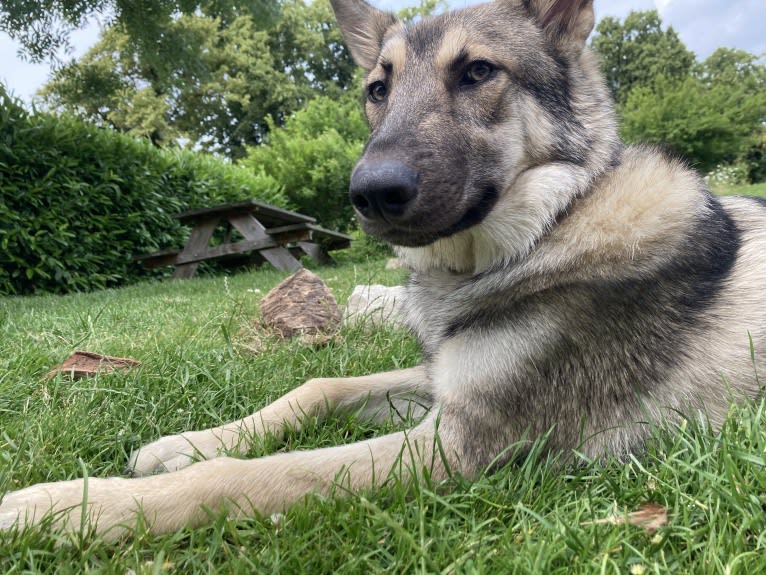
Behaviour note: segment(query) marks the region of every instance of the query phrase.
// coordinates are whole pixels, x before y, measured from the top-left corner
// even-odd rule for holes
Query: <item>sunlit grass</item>
[[[718,194],[723,195],[749,195],[762,197],[766,198],[766,182],[762,182],[764,183],[741,185],[717,189],[713,190]]]

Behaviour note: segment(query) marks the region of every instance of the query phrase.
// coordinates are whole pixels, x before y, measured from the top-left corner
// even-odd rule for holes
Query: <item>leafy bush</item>
[[[352,95],[345,95],[339,101],[324,97],[317,97],[288,119],[280,129],[270,120],[268,140],[264,145],[249,149],[247,157],[241,163],[255,170],[261,170],[282,184],[285,195],[298,211],[314,217],[325,227],[346,231],[354,226],[354,215],[348,196],[349,178],[354,165],[361,153],[369,131],[357,98]]]
[[[349,232],[353,239],[350,248],[334,253],[333,257],[338,263],[353,262],[359,263],[378,260],[393,257],[395,254],[390,244],[365,233],[358,229]]]
[[[691,161],[695,166],[704,171],[710,171],[720,164],[728,164],[743,160],[748,151],[754,146],[760,129],[764,99],[760,94],[750,95],[740,86],[717,86],[711,89],[697,79],[690,77],[681,82],[669,82],[660,76],[655,81],[653,88],[638,87],[632,91],[622,109],[622,135],[627,142],[643,141],[668,144]]]
[[[88,125],[69,117],[55,117],[44,113],[29,114],[0,87],[0,294],[59,293],[121,285],[163,271],[148,271],[130,260],[132,255],[182,245],[187,233],[171,215],[182,210],[253,197],[284,207],[291,207],[271,177],[188,151],[157,149],[148,142]]]
[[[639,141],[667,143],[703,171],[713,171],[718,165],[741,164],[746,167],[748,180],[755,183],[766,175],[766,160],[764,156],[766,132],[766,67],[757,56],[738,50],[720,48],[704,61],[696,64],[691,74],[681,80],[659,75],[649,84],[636,87],[631,90],[620,110],[622,117],[622,135],[627,142]]]
[[[704,177],[705,182],[710,188],[715,190],[731,188],[731,187],[744,185],[748,183],[748,167],[742,163],[736,164],[720,164],[713,170]]]

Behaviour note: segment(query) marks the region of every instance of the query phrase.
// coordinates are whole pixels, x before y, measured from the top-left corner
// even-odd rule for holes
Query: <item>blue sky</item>
[[[597,19],[608,16],[623,18],[632,10],[658,9],[664,24],[672,26],[679,34],[684,44],[701,58],[708,56],[715,49],[722,46],[740,48],[756,54],[766,54],[766,0],[594,0]],[[44,84],[49,74],[49,66],[45,64],[32,65],[16,57],[17,45],[6,36],[0,33],[0,80],[17,96],[28,102],[32,99],[33,93]],[[82,55],[98,39],[99,27],[97,22],[91,22],[85,29],[75,32],[71,39],[74,50],[72,54],[61,56],[65,58]],[[374,4],[382,8],[394,9],[413,3],[407,0],[371,0]],[[466,0],[448,0],[452,7],[461,7],[474,2]]]

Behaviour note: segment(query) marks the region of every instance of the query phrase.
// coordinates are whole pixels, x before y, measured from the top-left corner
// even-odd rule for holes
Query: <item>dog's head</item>
[[[356,62],[365,70],[366,113],[371,127],[371,137],[351,177],[350,196],[365,231],[399,246],[425,246],[480,224],[511,189],[516,178],[527,169],[553,163],[582,166],[589,162],[595,139],[590,105],[586,101],[581,60],[594,20],[591,0],[500,0],[429,18],[408,25],[360,0],[331,0],[342,34]],[[597,90],[600,100],[604,100],[603,90]]]

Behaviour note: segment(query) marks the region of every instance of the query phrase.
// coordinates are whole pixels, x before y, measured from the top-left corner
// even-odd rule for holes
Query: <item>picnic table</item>
[[[333,263],[328,252],[349,247],[352,238],[339,232],[321,228],[312,217],[280,208],[254,200],[248,200],[211,207],[186,211],[173,216],[181,222],[191,226],[191,232],[185,246],[181,249],[171,249],[132,257],[150,269],[171,265],[175,266],[173,278],[184,279],[193,277],[201,261],[219,261],[231,266],[260,263],[266,260],[278,269],[292,272],[302,267],[299,258],[304,254],[321,263]],[[225,227],[223,243],[211,247],[210,241],[219,225]],[[243,239],[233,239],[233,229],[240,233]]]

